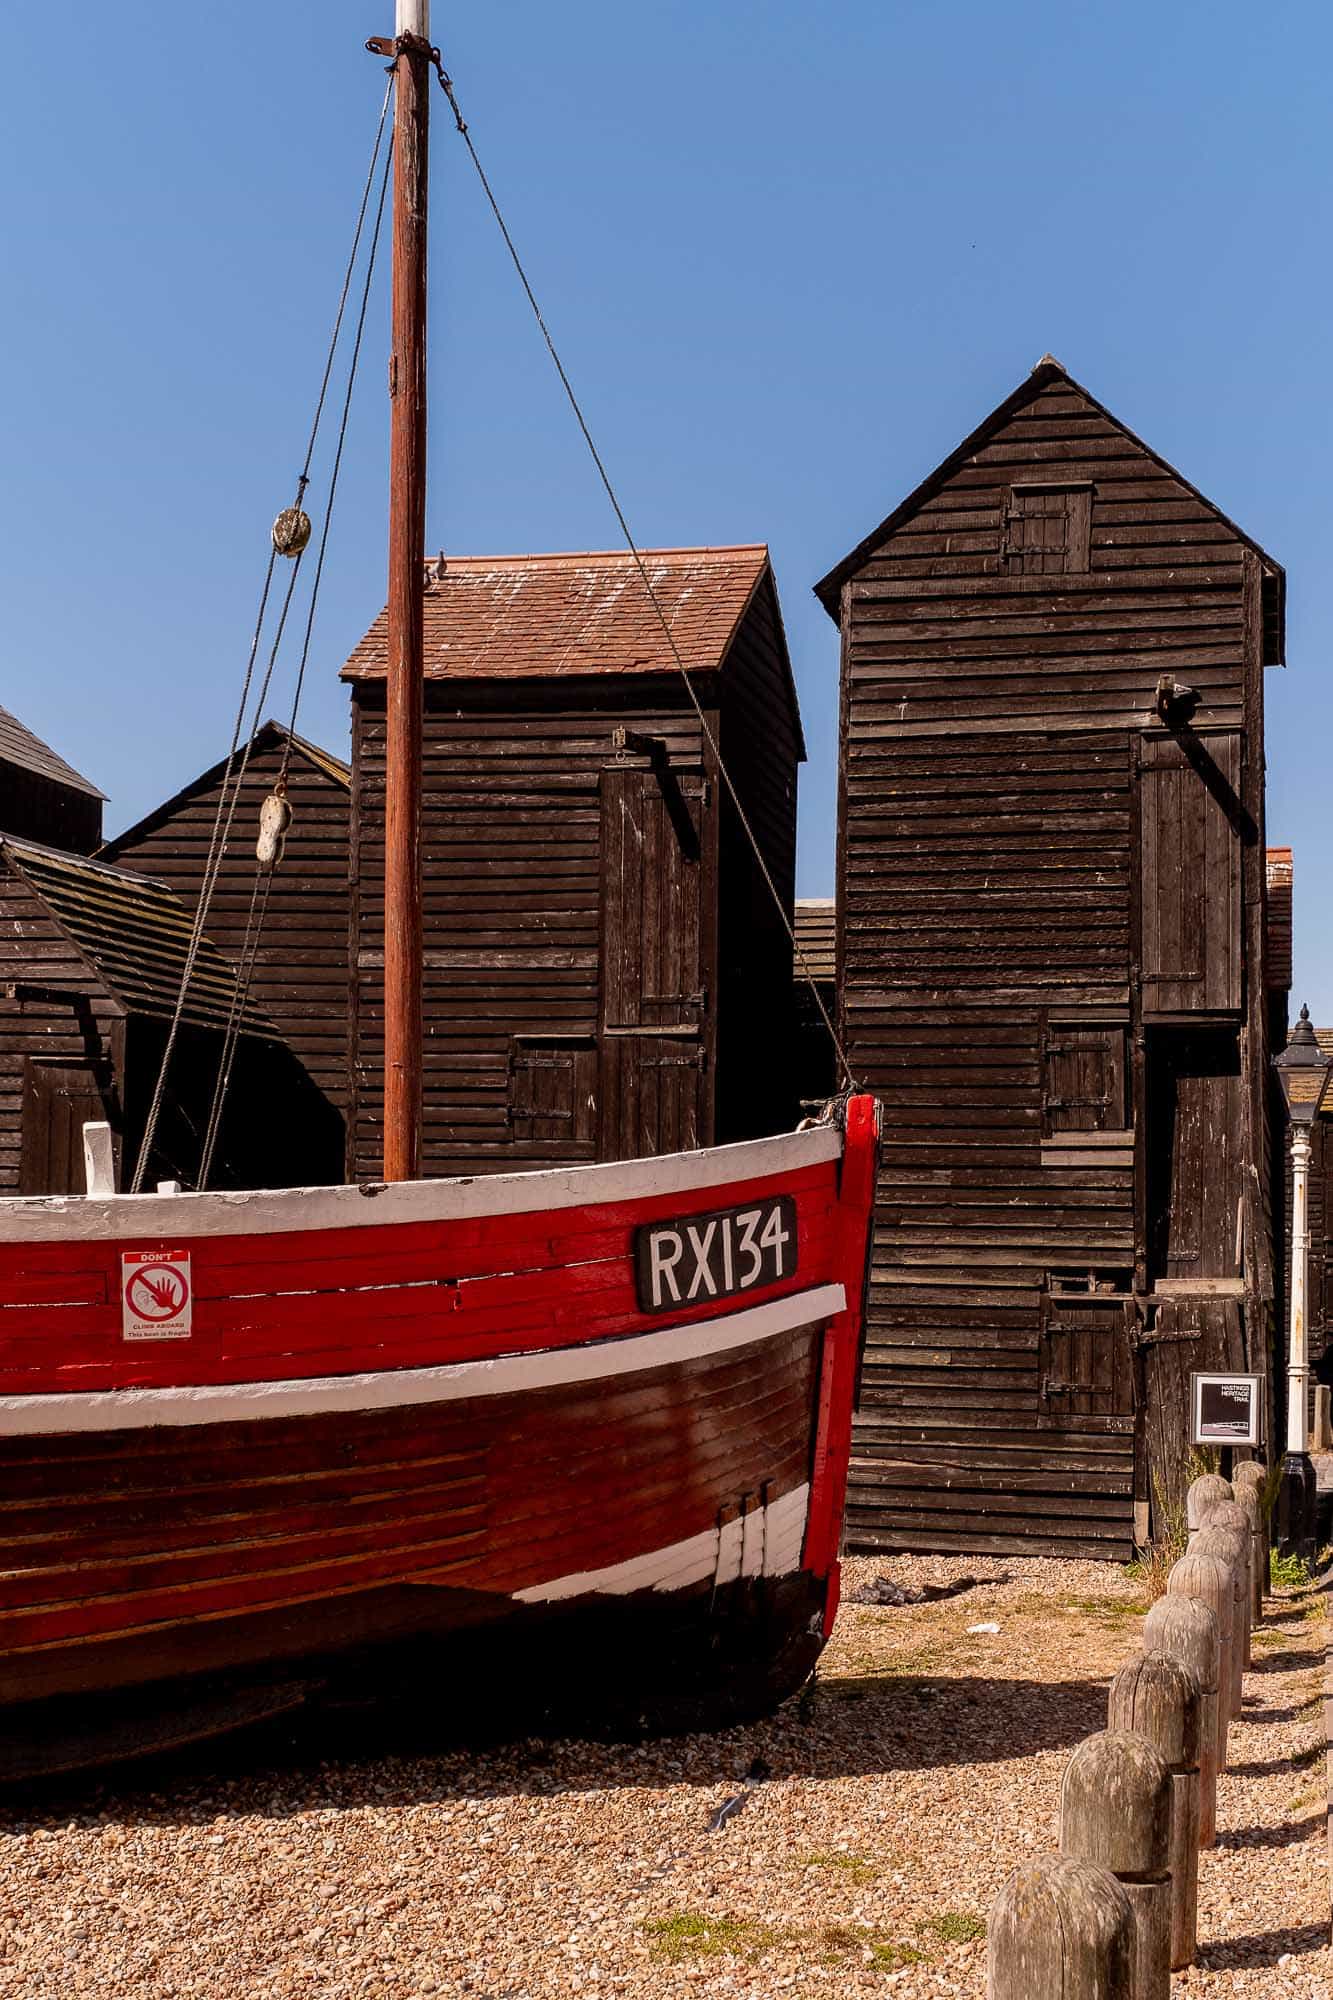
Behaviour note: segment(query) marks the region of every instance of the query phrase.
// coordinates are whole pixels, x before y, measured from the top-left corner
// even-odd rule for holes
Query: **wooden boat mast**
[[[391,458],[386,709],[384,996],[384,1112],[383,1177],[390,1182],[417,1178],[420,1171],[423,1038],[422,1001],[422,917],[420,837],[423,677],[423,571],[425,551],[427,222],[430,55],[429,0],[397,0],[392,253]]]

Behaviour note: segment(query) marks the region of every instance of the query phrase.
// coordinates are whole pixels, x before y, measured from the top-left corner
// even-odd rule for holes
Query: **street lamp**
[[[1290,1300],[1289,1304],[1287,1442],[1278,1497],[1278,1542],[1282,1553],[1311,1557],[1315,1549],[1317,1514],[1316,1474],[1307,1450],[1307,1424],[1309,1369],[1307,1355],[1308,1177],[1311,1154],[1311,1129],[1328,1081],[1330,1062],[1320,1049],[1305,1005],[1285,1048],[1273,1063],[1285,1098],[1289,1120],[1292,1175]]]

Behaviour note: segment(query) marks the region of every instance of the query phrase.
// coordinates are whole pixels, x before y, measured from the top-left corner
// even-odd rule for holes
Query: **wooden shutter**
[[[703,1126],[705,1048],[702,1027],[708,1003],[702,980],[701,842],[704,782],[700,774],[619,766],[603,772],[601,791],[602,889],[602,984],[598,1154],[607,1160],[689,1149],[707,1141]]]
[[[1109,1432],[1130,1432],[1134,1423],[1134,1346],[1137,1324],[1133,1303],[1123,1297],[1101,1298],[1054,1294],[1044,1296],[1040,1355],[1041,1419],[1054,1427]]]
[[[1011,488],[1005,516],[1002,550],[1008,575],[1049,575],[1089,571],[1092,483],[1021,482]]]
[[[509,1123],[517,1143],[538,1143],[554,1157],[592,1157],[595,1134],[597,1082],[597,1044],[592,1034],[516,1035],[511,1045],[509,1072]]]
[[[1049,1025],[1044,1046],[1043,1101],[1044,1134],[1123,1132],[1128,1128],[1126,1080],[1126,1030],[1119,1026]]]
[[[1141,745],[1139,791],[1141,877],[1141,947],[1144,1010],[1151,1015],[1240,1010],[1241,1002],[1241,828],[1244,822],[1239,798],[1241,747],[1239,734],[1194,738],[1189,751],[1175,738],[1144,738]]]

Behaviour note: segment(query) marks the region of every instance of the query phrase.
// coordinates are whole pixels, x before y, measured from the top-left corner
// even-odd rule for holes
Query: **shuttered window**
[[[1043,1086],[1043,1129],[1046,1136],[1112,1132],[1123,1133],[1129,1126],[1126,1080],[1126,1030],[1119,1025],[1049,1024],[1044,1045]]]
[[[1010,490],[1005,516],[1002,546],[1006,572],[1012,575],[1051,575],[1088,572],[1090,565],[1091,505],[1093,488],[1091,482],[1075,483],[1017,482]]]
[[[511,1047],[509,1073],[509,1121],[515,1141],[542,1142],[563,1152],[568,1146],[591,1158],[596,1116],[597,1046],[593,1036],[532,1035],[515,1037]]]

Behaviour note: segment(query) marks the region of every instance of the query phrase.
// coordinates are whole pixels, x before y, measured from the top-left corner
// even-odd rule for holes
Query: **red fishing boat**
[[[820,1122],[788,1135],[654,1159],[449,1181],[418,1178],[421,1026],[418,823],[424,468],[424,220],[426,87],[434,67],[423,0],[400,0],[397,38],[376,45],[396,69],[393,470],[390,589],[384,1182],[261,1192],[111,1192],[104,1145],[86,1196],[0,1199],[0,1776],[66,1768],[163,1746],[371,1684],[559,1694],[577,1687],[583,1714],[607,1725],[741,1715],[783,1697],[810,1671],[833,1621],[877,1148],[877,1108],[866,1096],[843,1096]]]

